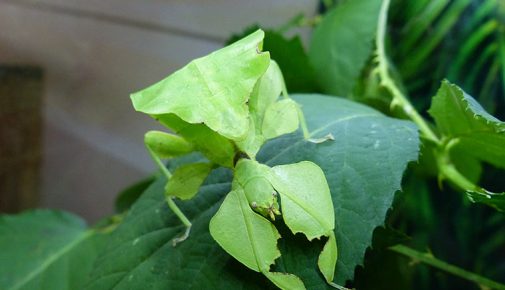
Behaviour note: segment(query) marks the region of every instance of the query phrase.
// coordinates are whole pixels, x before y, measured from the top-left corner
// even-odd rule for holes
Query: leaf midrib
[[[54,253],[36,268],[26,275],[25,278],[20,281],[7,290],[17,290],[24,286],[28,283],[38,275],[48,268],[55,262],[70,251],[76,246],[83,241],[94,234],[96,232],[93,230],[88,230],[83,232],[80,236],[62,248],[58,251]]]

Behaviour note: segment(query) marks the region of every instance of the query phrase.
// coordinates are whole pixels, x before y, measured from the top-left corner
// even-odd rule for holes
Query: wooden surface
[[[93,221],[111,211],[113,199],[119,190],[156,169],[142,145],[144,132],[157,127],[156,122],[132,109],[129,94],[162,79],[191,60],[222,47],[223,41],[233,32],[238,32],[248,25],[259,22],[268,26],[277,25],[300,13],[314,14],[318,1],[308,0],[286,1],[242,1],[150,0],[144,1],[122,0],[0,0],[0,63],[35,63],[44,69],[46,86],[43,107],[44,125],[41,203],[47,207],[59,207],[76,212]]]
[[[41,119],[42,88],[43,84],[42,72],[39,68],[29,67],[0,66],[0,213],[13,213],[25,209],[37,206],[39,198],[40,165],[42,149]]]

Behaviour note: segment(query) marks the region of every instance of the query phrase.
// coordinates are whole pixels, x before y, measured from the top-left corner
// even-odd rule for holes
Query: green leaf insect
[[[264,33],[260,30],[222,49],[194,61],[160,82],[132,95],[133,104],[136,110],[149,114],[175,134],[151,131],[145,135],[145,144],[153,159],[166,177],[165,196],[168,205],[186,227],[185,233],[173,240],[173,246],[187,239],[190,233],[191,223],[176,205],[174,199],[186,200],[194,197],[212,169],[218,166],[228,167],[234,171],[232,190],[226,197],[217,213],[211,220],[209,227],[212,236],[226,252],[252,270],[260,272],[281,289],[305,289],[303,282],[293,274],[270,271],[270,267],[281,254],[277,246],[277,241],[281,236],[272,222],[280,215],[292,233],[302,233],[310,240],[326,237],[327,241],[319,257],[318,266],[328,283],[332,284],[337,258],[337,249],[334,231],[335,224],[332,200],[327,182],[323,172],[316,164],[307,161],[277,166],[271,168],[256,161],[256,155],[266,141],[301,129],[307,141],[317,143],[333,139],[332,135],[319,139],[310,139],[308,131],[300,106],[289,98],[281,71],[276,63],[270,59],[268,52],[261,52]],[[171,174],[161,160],[181,156],[192,152],[201,152],[209,161],[182,165]]]
[[[231,192],[225,200],[216,214],[211,220],[209,227],[212,236],[229,254],[251,269],[262,273],[275,284],[282,289],[305,289],[302,281],[296,282],[296,276],[289,274],[273,273],[268,270],[280,254],[275,243],[280,236],[268,219],[274,220],[276,215],[282,214],[284,221],[293,233],[302,233],[310,240],[324,236],[329,237],[319,257],[318,267],[329,284],[333,279],[337,257],[337,249],[334,231],[334,211],[329,188],[322,170],[315,163],[304,161],[299,163],[276,166],[272,168],[249,159],[241,159],[237,164]],[[282,205],[280,209],[277,199],[279,195]],[[263,231],[271,227],[267,236]],[[238,243],[237,239],[244,240]]]

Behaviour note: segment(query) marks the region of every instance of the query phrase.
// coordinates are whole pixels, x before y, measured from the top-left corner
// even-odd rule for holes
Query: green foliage
[[[285,135],[267,142],[258,155],[258,161],[271,167],[307,160],[319,165],[326,176],[332,197],[335,216],[335,235],[339,249],[339,256],[335,273],[335,282],[342,284],[353,278],[355,266],[362,263],[365,250],[371,241],[373,228],[383,224],[385,215],[391,204],[395,191],[399,189],[402,174],[408,161],[416,159],[418,147],[417,133],[411,123],[386,117],[377,111],[346,100],[318,95],[300,95],[292,97],[301,104],[312,136],[316,137],[330,133],[340,137],[331,142],[316,144],[306,141],[300,133]],[[231,171],[218,168],[211,173],[194,199],[177,203],[193,224],[191,235],[183,242],[172,248],[170,240],[179,234],[183,227],[175,216],[167,207],[162,193],[165,180],[160,178],[133,207],[123,222],[113,234],[108,246],[101,254],[91,278],[90,289],[110,289],[114,284],[116,289],[134,289],[145,287],[152,289],[181,288],[242,289],[270,289],[265,279],[237,263],[215,242],[209,233],[209,221],[221,205],[226,193],[230,191]],[[276,227],[283,238],[279,240],[279,249],[282,254],[271,271],[293,273],[300,277],[308,289],[327,289],[327,284],[317,269],[317,258],[323,247],[322,243],[315,242],[309,243],[306,238],[289,234],[289,230],[276,223]],[[227,222],[236,225],[237,217]],[[184,159],[173,165],[180,166]]]
[[[466,153],[476,158],[490,163],[498,167],[505,168],[505,123],[497,119],[485,111],[478,102],[458,87],[445,81],[434,98],[429,112],[433,117],[439,131],[442,135],[453,148],[462,147]]]
[[[63,212],[44,210],[37,210],[14,216],[5,215],[0,217],[0,264],[0,288],[7,290],[27,289],[25,290],[44,289],[64,290],[69,289],[81,289],[85,283],[101,243],[101,237],[92,231],[87,229],[83,220],[73,215]]]
[[[498,167],[505,168],[505,124],[485,111],[477,101],[457,87],[445,81],[434,98],[430,112],[444,141],[443,147],[445,154],[450,155],[450,151],[454,148],[458,148],[471,158],[488,162]],[[480,202],[491,205],[501,211],[505,211],[505,193],[495,194],[479,187],[459,176],[455,168],[445,161],[450,157],[437,157],[443,161],[439,161],[441,176],[454,182],[467,192],[471,200],[475,202]],[[468,158],[466,162],[476,162]],[[467,167],[468,163],[461,164]]]
[[[406,87],[416,103],[423,109],[429,107],[429,99],[425,96],[434,94],[441,79],[446,78],[458,84],[466,91],[475,97],[487,110],[500,116],[504,116],[503,104],[505,62],[503,60],[503,38],[505,26],[504,10],[500,8],[502,1],[492,0],[455,0],[425,1],[396,0],[392,8],[392,25],[402,29],[392,29],[391,40],[395,45],[391,46],[391,56],[399,66],[399,70]]]
[[[349,95],[357,82],[359,75],[372,51],[372,45],[376,30],[378,13],[381,1],[353,0],[355,1],[344,1],[327,13],[321,22],[314,30],[310,45],[309,56],[311,62],[316,71],[317,80],[323,92],[340,96],[345,96]]]
[[[127,211],[147,188],[156,178],[152,176],[137,182],[126,188],[120,192],[118,194],[115,201],[115,212],[119,213]]]
[[[240,152],[231,150],[218,155],[233,162],[234,180],[231,191],[210,223],[209,229],[212,236],[229,254],[253,270],[261,272],[281,289],[295,288],[304,289],[303,281],[291,274],[270,272],[270,266],[280,254],[276,245],[280,237],[274,225],[255,211],[274,221],[276,216],[281,214],[275,190],[279,191],[283,205],[284,220],[294,233],[303,231],[310,240],[326,235],[329,239],[321,254],[318,264],[328,283],[332,283],[337,257],[334,233],[334,213],[326,211],[326,216],[321,216],[315,207],[323,205],[332,209],[330,193],[323,173],[312,162],[308,174],[296,174],[289,170],[285,172],[280,168],[269,169],[253,160],[265,141],[296,131],[300,123],[305,137],[310,141],[304,118],[298,104],[288,97],[282,74],[274,61],[270,62],[268,55],[260,51],[263,32],[259,30],[210,55],[197,59],[160,83],[132,95],[133,104],[138,110],[149,113],[168,127],[177,131],[178,127],[188,129],[203,126],[235,144]],[[160,160],[192,152],[205,142],[206,135],[193,130],[186,140],[182,137],[154,131],[148,132],[145,137],[145,144],[152,157],[167,179],[165,193],[167,204],[187,228],[182,235],[173,239],[173,245],[185,241],[190,234],[192,223],[174,202],[174,197],[184,200],[193,198],[213,167],[212,163],[186,164],[177,168],[172,176]],[[243,105],[247,108],[246,123],[240,123],[240,117],[236,118],[236,112],[240,112]],[[202,151],[212,161],[217,159],[212,150]],[[312,198],[290,186],[291,182],[306,192],[311,192]],[[229,135],[234,130],[240,130],[242,124],[247,131],[243,134]],[[219,69],[218,65],[224,65],[225,61],[232,64],[226,69]],[[299,163],[292,166],[306,168],[305,164]],[[247,88],[253,78],[255,87]],[[223,118],[228,118],[230,123],[223,125]],[[242,222],[234,224],[228,221],[237,219]],[[256,48],[253,56],[250,51],[253,44]],[[269,68],[261,70],[265,60]],[[278,100],[281,90],[284,96],[283,100]],[[180,97],[186,93],[191,94],[189,98]],[[248,159],[235,153],[245,153]],[[306,215],[298,220],[295,215]],[[216,114],[218,123],[212,118]],[[174,120],[166,120],[168,115]],[[233,125],[239,128],[226,128]],[[231,77],[239,81],[233,82]]]
[[[67,214],[43,211],[0,217],[0,244],[5,251],[0,254],[0,289],[250,289],[326,289],[343,285],[364,289],[505,289],[504,236],[505,184],[502,177],[505,166],[505,124],[497,118],[505,116],[504,86],[505,82],[505,6],[498,0],[394,0],[390,12],[389,1],[344,0],[323,2],[321,14],[309,19],[300,14],[277,30],[260,31],[257,26],[248,29],[226,47],[194,61],[158,83],[131,96],[135,109],[148,114],[173,132],[149,131],[145,136],[145,144],[162,173],[122,191],[115,204],[120,213],[88,230],[79,219]],[[307,54],[300,38],[291,32],[294,26],[314,26]],[[407,119],[416,124],[392,118],[366,106],[332,96],[312,94],[288,96],[287,89],[293,92],[323,92],[359,101],[397,118]],[[420,160],[409,167],[400,193],[402,177],[408,162],[416,159],[419,152]],[[114,230],[110,236],[97,234]],[[161,159],[169,159],[168,169]]]

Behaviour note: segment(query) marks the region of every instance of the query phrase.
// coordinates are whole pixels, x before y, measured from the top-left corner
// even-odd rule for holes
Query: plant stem
[[[386,30],[388,8],[390,0],[383,0],[381,7],[379,16],[376,40],[376,44],[378,60],[378,69],[381,80],[381,84],[390,91],[393,97],[392,104],[400,106],[404,112],[413,122],[417,124],[421,132],[425,138],[439,145],[440,140],[432,130],[428,124],[412,105],[407,98],[396,85],[389,72],[388,63],[384,42]]]
[[[449,140],[445,142],[436,135],[430,127],[426,120],[421,116],[402,92],[395,83],[389,72],[388,61],[384,43],[386,29],[388,8],[390,0],[384,0],[381,7],[378,22],[376,41],[378,65],[378,72],[381,80],[381,84],[390,91],[393,97],[392,106],[397,105],[401,107],[404,112],[413,122],[417,124],[422,135],[421,136],[431,141],[435,144],[434,152],[436,157],[437,167],[441,176],[448,179],[463,190],[471,190],[473,191],[481,189],[470,181],[459,172],[450,160],[449,145],[454,144],[456,140]]]
[[[419,261],[431,266],[439,269],[469,281],[471,281],[477,284],[483,288],[486,287],[490,289],[505,289],[505,285],[489,279],[472,272],[465,270],[443,261],[436,258],[430,253],[423,253],[406,246],[402,245],[396,245],[388,249],[398,253],[411,258],[415,261]]]
[[[442,176],[448,179],[453,183],[460,188],[464,190],[476,191],[480,191],[480,187],[475,184],[469,180],[459,172],[453,164],[450,159],[449,150],[452,145],[448,144],[446,150],[441,151],[435,149],[435,155],[437,164],[437,168],[439,169],[441,176]]]

